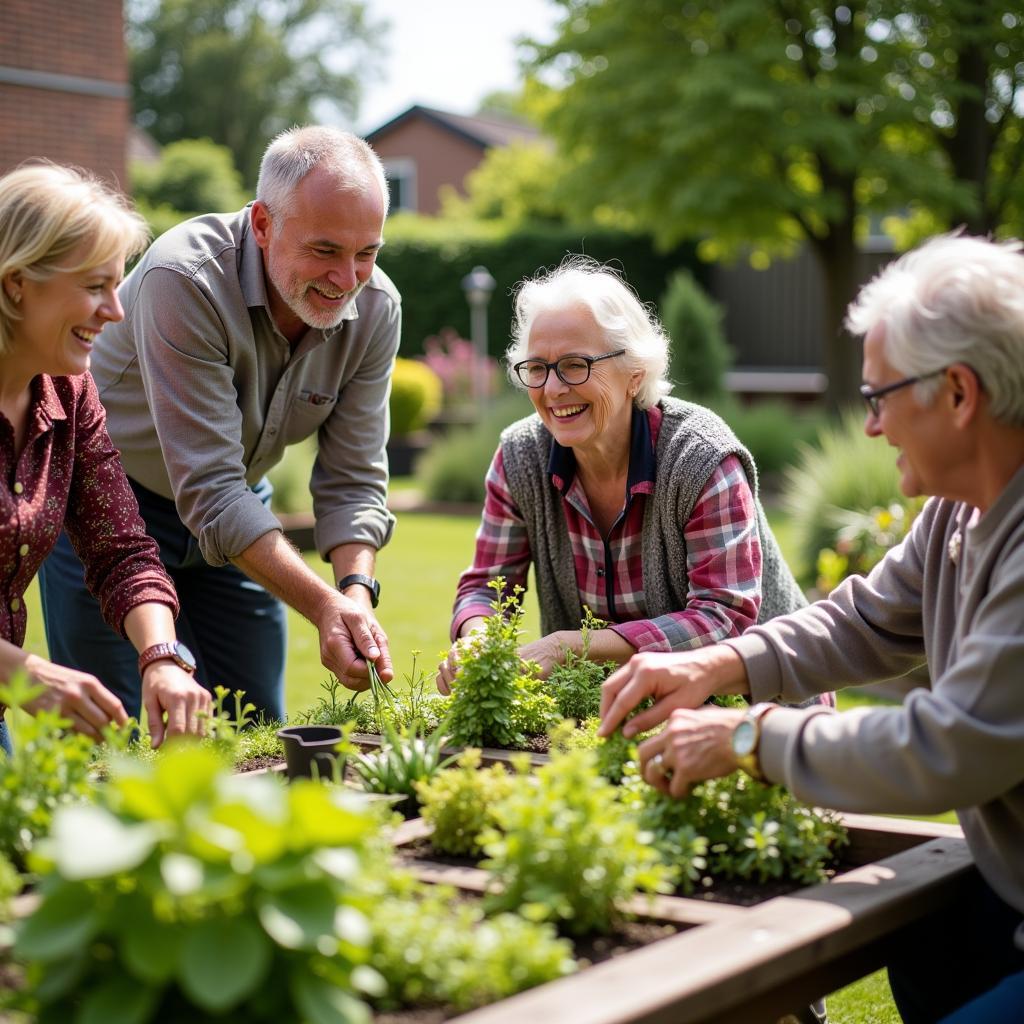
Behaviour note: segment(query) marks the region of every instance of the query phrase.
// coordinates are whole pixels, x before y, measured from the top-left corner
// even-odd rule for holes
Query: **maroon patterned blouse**
[[[0,413],[0,637],[21,647],[26,629],[24,593],[64,527],[86,568],[86,582],[91,592],[98,597],[105,620],[123,636],[123,617],[138,604],[151,601],[167,604],[177,616],[178,604],[174,587],[160,562],[156,543],[147,534],[118,455],[105,429],[105,414],[90,374],[72,377],[37,376],[32,380],[28,433],[20,458],[15,459],[14,436],[10,422]]]

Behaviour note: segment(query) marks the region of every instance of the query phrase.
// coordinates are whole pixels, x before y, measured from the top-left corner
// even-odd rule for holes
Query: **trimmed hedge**
[[[476,265],[484,265],[497,282],[488,309],[488,347],[491,355],[500,358],[507,346],[513,310],[512,289],[521,279],[534,275],[540,268],[556,266],[567,253],[583,253],[622,269],[642,301],[656,304],[664,292],[668,278],[680,268],[689,268],[700,281],[706,277],[706,271],[699,265],[693,245],[686,244],[666,252],[657,252],[650,238],[602,228],[575,229],[557,226],[536,226],[517,229],[503,236],[493,231],[465,230],[454,224],[436,226],[395,216],[384,230],[387,242],[377,261],[403,295],[402,354],[407,357],[422,354],[424,339],[449,326],[469,338],[469,310],[460,282]]]

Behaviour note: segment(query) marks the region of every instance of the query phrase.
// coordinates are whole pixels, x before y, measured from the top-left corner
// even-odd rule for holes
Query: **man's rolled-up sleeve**
[[[209,297],[190,279],[167,269],[155,268],[147,273],[132,315],[143,382],[178,512],[183,522],[198,540],[203,558],[212,565],[223,565],[269,531],[281,529],[280,523],[246,484],[241,417],[224,325]]]
[[[315,520],[314,540],[319,553],[326,559],[332,549],[341,544],[360,543],[379,549],[390,540],[395,521],[386,504],[388,476],[385,448],[389,430],[388,405],[393,367],[399,344],[401,321],[401,306],[389,298],[381,312],[359,366],[340,391],[338,402],[318,433],[318,452],[311,480]]]

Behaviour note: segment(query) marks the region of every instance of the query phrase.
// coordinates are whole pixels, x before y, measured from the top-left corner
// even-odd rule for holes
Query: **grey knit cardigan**
[[[663,417],[656,447],[656,488],[646,503],[642,532],[643,588],[649,616],[654,618],[685,609],[688,595],[687,553],[683,531],[697,500],[713,471],[729,454],[739,457],[754,496],[762,555],[762,599],[758,623],[794,611],[807,603],[791,572],[768,525],[758,495],[758,477],[752,457],[721,418],[704,407],[668,397],[660,402]],[[583,613],[576,581],[575,566],[560,496],[551,483],[548,466],[553,439],[536,413],[507,427],[500,436],[504,467],[510,491],[525,521],[539,594],[542,636],[563,629],[578,629]]]

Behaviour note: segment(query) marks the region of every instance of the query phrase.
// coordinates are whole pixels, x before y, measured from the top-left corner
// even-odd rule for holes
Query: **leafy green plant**
[[[379,750],[356,755],[351,762],[366,792],[407,796],[412,806],[418,806],[419,800],[417,784],[429,780],[455,760],[457,754],[443,755],[442,750],[446,737],[441,728],[427,735],[401,730],[386,722],[382,734],[382,743]]]
[[[468,748],[458,758],[456,766],[437,773],[432,779],[416,784],[422,816],[433,828],[431,843],[440,852],[454,855],[478,856],[481,851],[479,836],[487,827],[494,827],[493,808],[511,792],[516,778],[499,765],[481,768],[481,752],[475,748]]]
[[[368,965],[370,938],[368,890],[359,880],[376,855],[377,818],[341,790],[301,781],[286,786],[275,777],[234,777],[213,749],[180,743],[155,761],[119,760],[96,805],[61,808],[55,819],[52,838],[31,860],[42,876],[38,909],[16,927],[15,956],[29,965],[21,1006],[36,1013],[39,1022],[151,1022],[291,1020],[312,1024],[368,1020],[363,994],[382,991],[382,978]]]
[[[530,922],[510,912],[485,918],[481,905],[457,900],[455,892],[443,886],[430,891],[418,886],[413,892],[385,897],[375,905],[372,921],[374,939],[372,964],[388,982],[387,996],[375,1001],[385,1007],[446,1005],[462,1011],[490,1003],[576,970],[568,941],[558,938],[552,926]]]
[[[504,578],[500,577],[487,584],[496,594],[491,606],[494,612],[485,619],[483,628],[460,641],[459,665],[452,689],[452,699],[448,727],[452,741],[458,745],[511,747],[524,741],[523,721],[516,722],[514,707],[518,699],[536,697],[538,688],[528,686],[528,680],[537,676],[537,666],[524,663],[517,653],[523,612],[519,597],[523,589],[517,586],[506,596]]]
[[[485,832],[480,840],[488,859],[484,864],[494,875],[497,889],[487,897],[487,906],[499,911],[514,910],[531,920],[556,922],[573,935],[610,931],[621,915],[620,903],[641,891],[654,893],[668,888],[669,873],[641,830],[635,816],[616,797],[616,788],[599,776],[593,751],[577,750],[556,754],[533,775],[521,775],[511,794],[492,810],[498,826]]]
[[[0,924],[7,922],[10,918],[11,911],[10,906],[12,900],[21,892],[24,885],[24,880],[21,874],[7,857],[0,853]],[[0,932],[0,946],[7,944],[5,936]]]
[[[845,830],[834,813],[805,806],[782,786],[764,786],[740,772],[696,785],[687,799],[679,800],[664,795],[644,782],[635,765],[628,767],[621,791],[623,802],[632,808],[667,862],[680,870],[679,884],[684,891],[691,891],[702,877],[756,881],[787,878],[807,885],[822,881],[835,854],[847,842]]]
[[[606,627],[607,623],[594,617],[589,607],[585,606],[581,629],[581,651],[579,655],[570,649],[566,649],[563,663],[555,666],[549,674],[548,685],[563,718],[570,718],[580,723],[599,714],[600,709],[601,685],[616,665],[613,661],[595,662],[588,660],[593,631]]]
[[[71,723],[52,710],[42,710],[34,716],[19,715],[13,754],[8,757],[0,756],[0,854],[22,869],[26,866],[27,856],[39,838],[49,834],[54,813],[63,805],[90,800],[95,792],[95,781],[92,773],[93,743],[88,737],[70,731]],[[31,686],[25,677],[19,674],[4,686],[0,686],[0,702],[13,709],[21,708],[41,693],[41,688]]]
[[[837,424],[826,427],[819,434],[818,447],[801,445],[799,463],[786,471],[784,503],[791,516],[792,528],[799,561],[803,569],[800,580],[806,585],[813,584],[818,555],[822,549],[834,547],[837,531],[845,526],[844,517],[851,512],[866,512],[874,508],[889,508],[893,503],[905,504],[899,488],[899,475],[892,448],[864,434],[862,417],[850,411]]]
[[[440,377],[424,362],[399,357],[395,361],[389,402],[390,422],[392,436],[401,437],[423,428],[441,411],[443,387]]]
[[[682,269],[671,276],[660,304],[662,320],[672,342],[670,375],[678,393],[698,401],[706,401],[723,393],[725,375],[733,361],[733,353],[726,340],[722,325],[724,311],[697,282],[691,272]]]
[[[483,503],[487,470],[498,446],[501,431],[511,423],[529,414],[533,410],[529,400],[520,393],[507,390],[490,403],[478,422],[471,427],[453,428],[443,437],[435,441],[417,465],[416,478],[426,496],[437,501]]]
[[[816,445],[818,434],[827,422],[824,412],[816,408],[804,409],[779,399],[763,398],[748,404],[742,404],[732,396],[723,396],[710,403],[713,410],[721,416],[752,455],[763,488],[766,483],[776,484],[778,476],[799,460],[803,446]]]
[[[887,508],[874,508],[866,513],[847,511],[836,517],[842,523],[837,532],[834,545],[819,552],[817,562],[817,589],[827,594],[849,575],[866,575],[888,552],[905,538],[923,504],[922,498],[904,503],[894,502]]]

